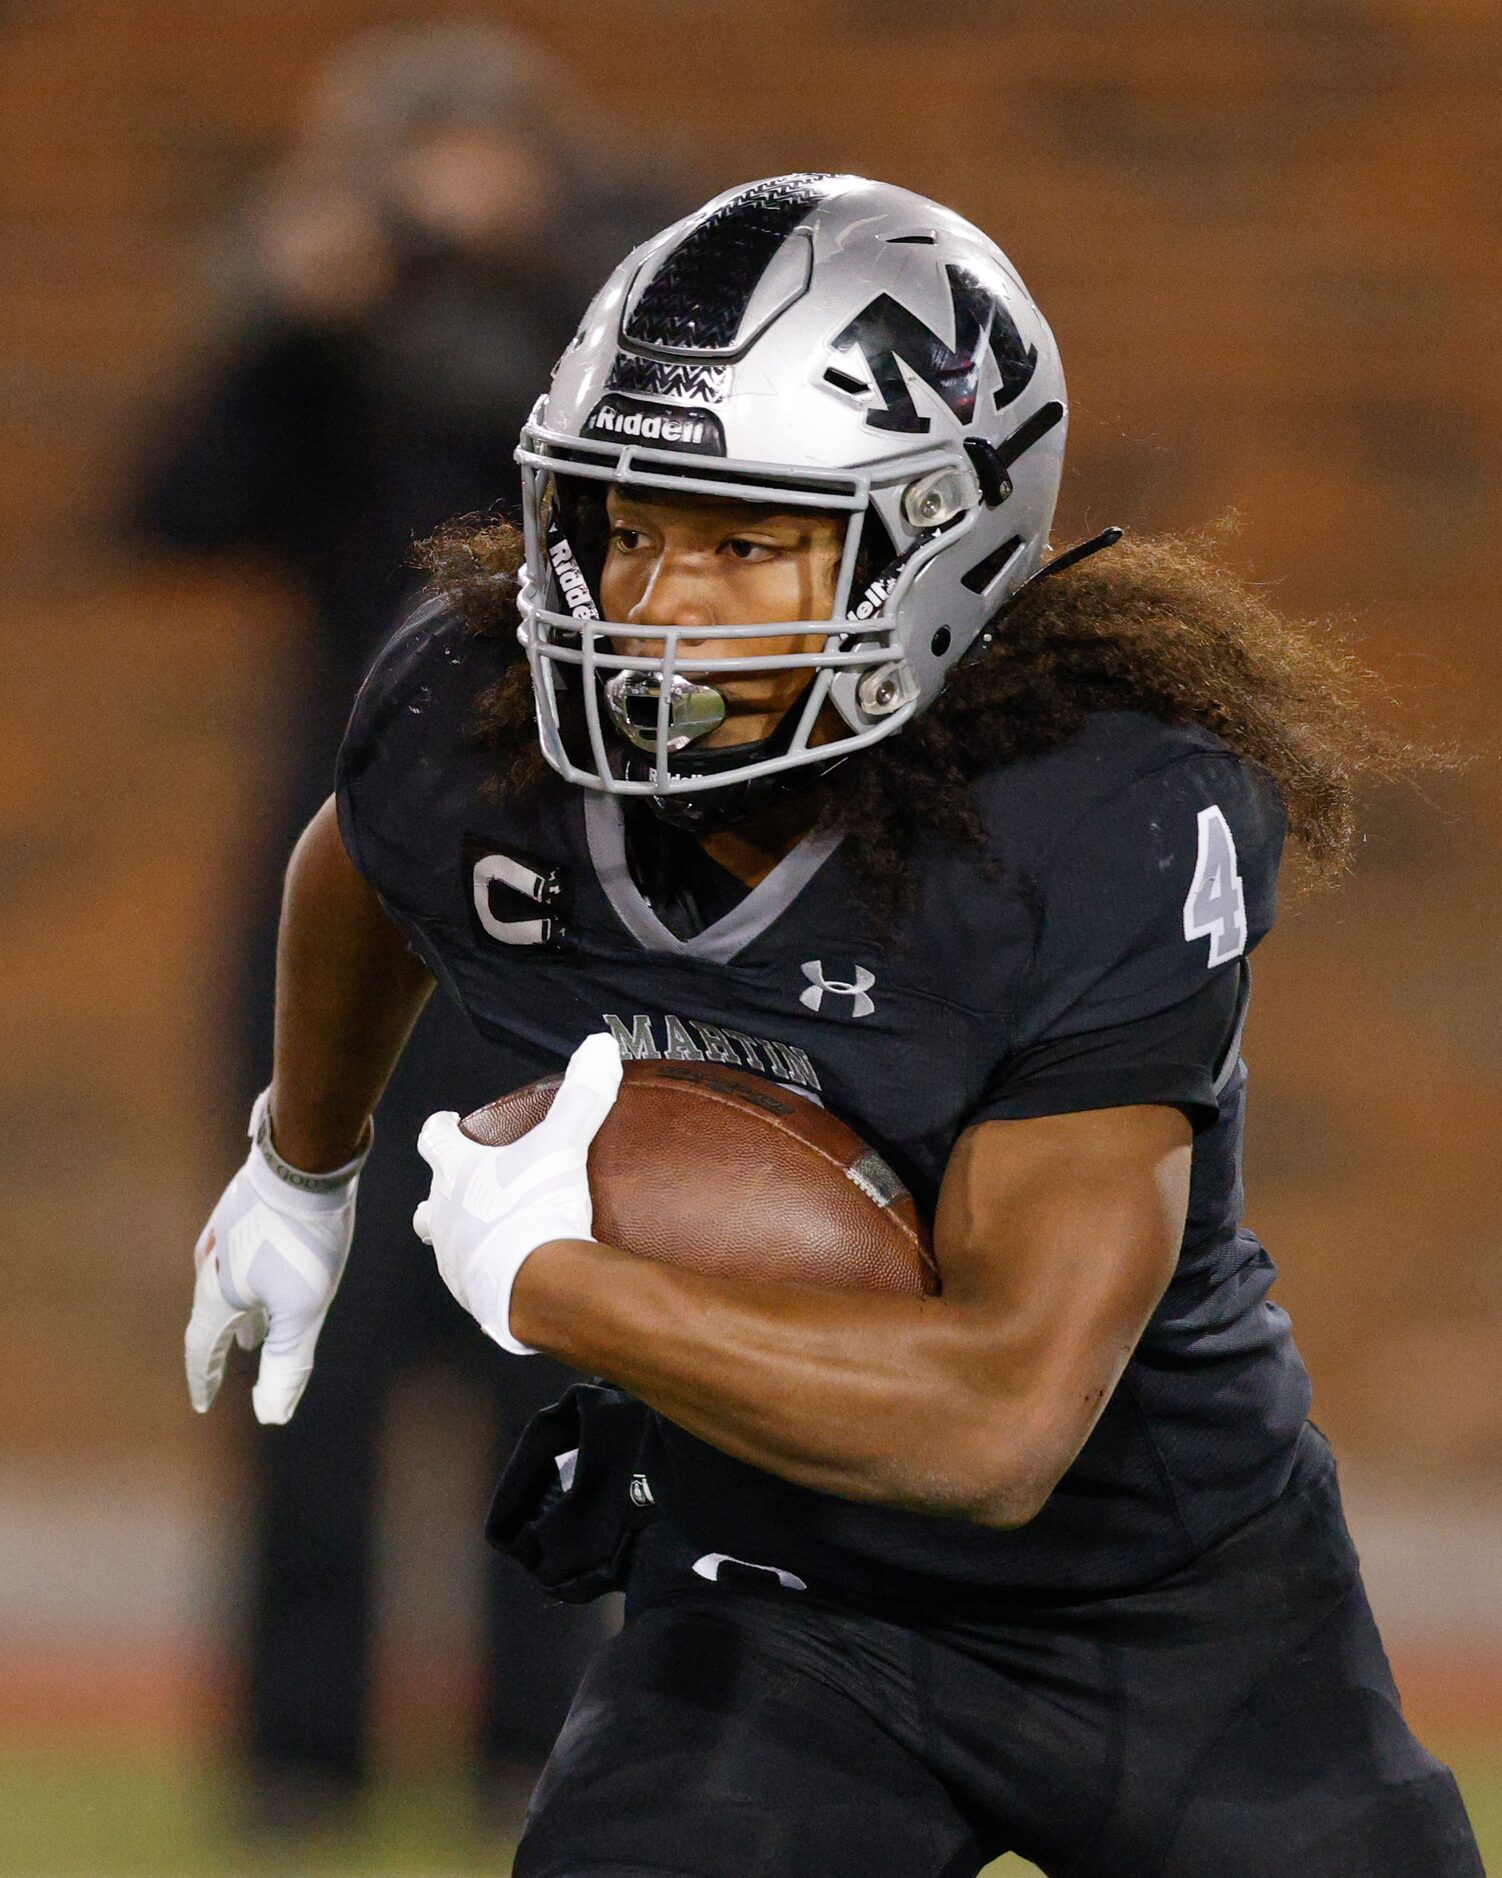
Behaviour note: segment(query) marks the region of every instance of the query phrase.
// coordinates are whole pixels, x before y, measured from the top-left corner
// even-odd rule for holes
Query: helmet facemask
[[[940,465],[876,488],[866,475],[827,474],[686,459],[679,454],[550,440],[529,427],[518,455],[523,465],[527,556],[521,595],[522,641],[531,660],[544,753],[565,778],[614,793],[663,799],[718,790],[775,776],[794,786],[901,727],[916,706],[916,690],[896,636],[899,599],[941,538],[964,526],[980,498],[968,466]],[[648,500],[657,494],[731,499],[781,513],[806,510],[845,518],[832,604],[823,617],[700,627],[611,621],[602,618],[601,581],[609,539],[604,496],[612,483]],[[771,732],[749,743],[715,739],[729,712],[721,685],[765,673],[800,675],[804,681]],[[908,540],[898,549],[883,511]],[[726,652],[737,641],[751,645],[746,653]],[[912,527],[937,515],[937,525]]]

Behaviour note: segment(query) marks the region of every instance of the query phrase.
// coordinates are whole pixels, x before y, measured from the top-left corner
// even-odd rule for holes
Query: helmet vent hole
[[[983,594],[996,581],[1023,545],[1022,536],[1013,535],[961,576],[961,583],[972,593]]]

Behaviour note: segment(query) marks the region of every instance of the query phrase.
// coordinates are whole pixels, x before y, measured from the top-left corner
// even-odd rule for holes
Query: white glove
[[[194,1409],[205,1413],[218,1393],[231,1339],[249,1351],[265,1340],[252,1402],[258,1421],[269,1424],[287,1423],[297,1406],[311,1372],[317,1338],[343,1272],[353,1235],[357,1179],[370,1145],[349,1164],[329,1174],[313,1175],[294,1168],[280,1158],[271,1140],[267,1091],[257,1098],[250,1120],[251,1151],[214,1209],[195,1249],[196,1275],[193,1308],[185,1339],[187,1380]]]
[[[610,1032],[589,1036],[575,1051],[547,1116],[510,1146],[488,1147],[463,1136],[454,1111],[431,1115],[420,1132],[417,1148],[433,1169],[432,1192],[414,1213],[414,1231],[434,1249],[441,1275],[458,1301],[502,1347],[516,1354],[536,1353],[511,1335],[509,1320],[511,1292],[522,1263],[539,1245],[560,1239],[589,1240],[592,1235],[592,1202],[585,1170],[589,1147],[615,1100],[622,1074],[619,1046]]]

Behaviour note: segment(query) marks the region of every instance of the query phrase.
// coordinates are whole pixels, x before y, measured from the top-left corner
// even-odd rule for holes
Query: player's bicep
[[[425,1001],[434,981],[425,963],[412,950],[403,931],[350,857],[331,797],[317,810],[294,849],[285,880],[278,950],[278,974],[299,973],[318,991],[331,981],[389,986],[389,996],[404,1003]]]
[[[975,1331],[981,1364],[989,1362],[1011,1426],[1025,1428],[1026,1474],[1038,1496],[1046,1496],[1078,1452],[1125,1367],[1176,1266],[1187,1212],[1192,1148],[1190,1121],[1174,1106],[1144,1105],[977,1124],[960,1137],[946,1171],[935,1224],[935,1245],[946,1301],[963,1310]]]
[[[313,815],[295,846],[287,874],[290,887],[304,881],[322,904],[335,908],[346,906],[379,910],[379,900],[374,888],[368,883],[350,851],[349,842],[339,816],[336,796],[330,795]]]

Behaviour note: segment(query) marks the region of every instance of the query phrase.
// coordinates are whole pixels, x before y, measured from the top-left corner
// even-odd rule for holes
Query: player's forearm
[[[340,1166],[357,1153],[372,1112],[434,983],[426,967],[415,956],[345,852],[331,801],[323,806],[300,840],[288,867],[278,944],[275,1056],[271,1109],[276,1147],[292,1164],[313,1172]]]
[[[686,1429],[730,1454],[797,1483],[850,1498],[1007,1526],[1030,1518],[1056,1477],[1038,1457],[1047,1445],[1031,1355],[1020,1340],[1009,1353],[1005,1329],[973,1309],[944,1300],[791,1289],[782,1285],[712,1279],[583,1242],[558,1242],[541,1248],[521,1267],[511,1299],[511,1328],[518,1338],[579,1368],[609,1377]]]

